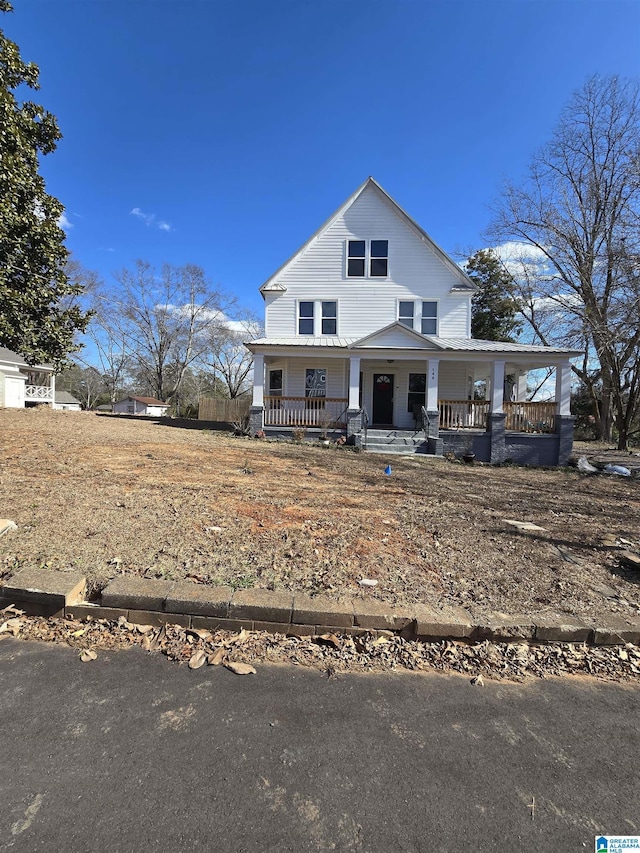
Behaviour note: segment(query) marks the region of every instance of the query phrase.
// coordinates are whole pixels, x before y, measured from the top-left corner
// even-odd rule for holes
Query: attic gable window
[[[347,276],[353,278],[367,277],[384,278],[388,277],[388,240],[349,240],[347,247]]]
[[[370,277],[387,277],[388,273],[388,240],[371,240],[370,267]]]

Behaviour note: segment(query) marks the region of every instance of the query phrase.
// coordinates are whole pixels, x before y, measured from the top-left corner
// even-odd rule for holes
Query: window
[[[438,305],[436,301],[424,301],[422,304],[422,311],[421,332],[425,335],[437,335],[437,329]]]
[[[371,240],[370,277],[387,277],[388,273],[388,240]]]
[[[399,308],[398,319],[401,324],[411,329],[414,327],[414,301],[399,301]]]
[[[322,313],[322,323],[321,330],[323,335],[337,335],[337,302],[333,301],[323,302],[321,307]]]
[[[306,369],[305,392],[305,397],[309,398],[326,397],[326,368],[317,368],[315,369]]]
[[[347,248],[347,277],[377,277],[386,278],[388,274],[388,240],[349,240]]]
[[[366,241],[362,240],[350,240],[348,243],[347,273],[349,277],[365,277],[366,246]]]
[[[415,412],[414,406],[425,406],[426,382],[426,373],[409,373],[408,390],[408,402],[407,411],[413,413]]]
[[[302,301],[298,303],[298,334],[303,335],[314,335],[314,303],[311,301]]]
[[[282,396],[283,386],[283,369],[273,369],[269,371],[269,396]]]

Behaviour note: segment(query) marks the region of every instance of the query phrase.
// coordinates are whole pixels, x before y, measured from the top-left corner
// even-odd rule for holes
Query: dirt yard
[[[575,471],[465,465],[426,458],[357,454],[347,449],[235,438],[226,433],[202,431],[84,413],[54,412],[42,409],[0,410],[0,516],[15,520],[19,529],[0,538],[0,574],[6,575],[24,564],[85,571],[95,592],[120,572],[150,577],[333,594],[361,594],[387,601],[461,604],[477,617],[492,611],[515,614],[557,611],[585,617],[599,613],[640,614],[640,574],[619,567],[619,548],[640,548],[640,480],[600,475],[585,477]],[[520,531],[504,519],[533,522],[544,530]],[[362,577],[379,581],[375,589],[359,586]],[[391,477],[383,472],[388,462],[392,467]]]

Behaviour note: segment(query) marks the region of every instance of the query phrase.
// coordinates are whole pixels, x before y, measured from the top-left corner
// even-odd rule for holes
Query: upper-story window
[[[322,335],[337,335],[337,301],[323,301],[321,305],[322,315],[321,331]]]
[[[349,240],[347,250],[347,277],[369,277],[386,278],[388,274],[388,240]]]
[[[414,329],[414,310],[415,306],[413,301],[399,301],[399,310],[398,319],[401,324],[411,329]]]
[[[308,301],[302,300],[297,303],[297,335],[320,336],[337,336],[338,312],[338,301]]]
[[[314,335],[314,301],[300,301],[298,304],[298,334],[303,335]]]
[[[419,331],[424,335],[438,335],[438,300],[423,301],[407,300],[399,300],[397,304],[398,306],[398,322],[403,325],[412,330]]]
[[[438,310],[438,305],[437,301],[422,301],[421,328],[421,333],[425,335],[437,335]]]

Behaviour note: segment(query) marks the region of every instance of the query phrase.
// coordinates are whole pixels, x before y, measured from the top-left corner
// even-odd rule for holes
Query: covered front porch
[[[555,371],[555,401],[526,401],[527,378],[530,370],[549,365],[548,357],[542,364],[514,353],[499,358],[497,354],[435,353],[393,352],[393,358],[381,358],[379,353],[364,354],[313,353],[291,356],[276,352],[271,354],[255,353],[254,395],[251,413],[253,433],[299,429],[324,432],[341,430],[351,444],[370,450],[382,434],[389,446],[397,441],[408,452],[439,454],[472,450],[478,460],[493,462],[524,458],[536,464],[564,464],[571,451],[573,431],[570,403],[571,369],[567,358],[552,360]],[[485,398],[476,399],[480,387]],[[409,442],[406,435],[413,435],[416,439]]]

